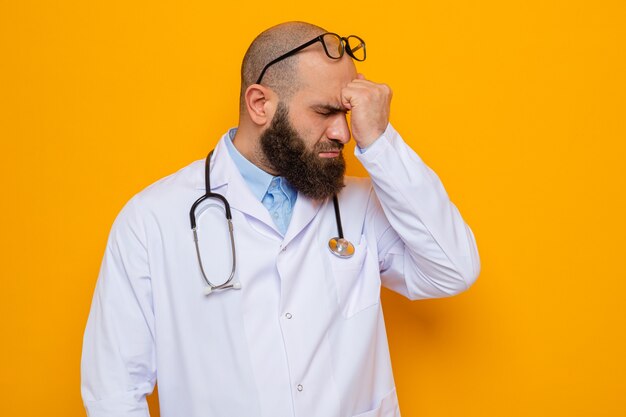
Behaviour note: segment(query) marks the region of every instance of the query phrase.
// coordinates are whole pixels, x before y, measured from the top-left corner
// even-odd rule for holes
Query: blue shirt
[[[228,131],[228,138],[225,142],[231,157],[246,183],[249,187],[253,194],[268,210],[275,224],[281,233],[284,235],[288,227],[297,197],[297,193],[293,187],[282,177],[276,177],[264,171],[249,161],[237,150],[232,141],[235,135],[237,129],[234,128]]]

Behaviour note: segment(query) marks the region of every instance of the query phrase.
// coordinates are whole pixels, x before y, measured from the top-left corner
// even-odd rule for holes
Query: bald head
[[[241,75],[240,112],[245,112],[245,92],[248,87],[256,82],[264,66],[274,59],[327,31],[319,26],[303,22],[287,22],[270,28],[258,35],[251,44],[246,53],[242,62]],[[297,54],[280,61],[269,68],[263,78],[263,84],[275,91],[283,100],[287,100],[298,88],[299,82],[297,71],[299,58]]]

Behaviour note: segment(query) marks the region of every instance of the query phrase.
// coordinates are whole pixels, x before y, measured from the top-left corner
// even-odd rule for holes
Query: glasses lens
[[[344,50],[343,49],[343,45],[339,36],[331,33],[323,34],[323,41],[326,48],[327,53],[329,57],[336,59],[340,58],[343,54]]]
[[[354,35],[352,35],[347,38],[347,46],[350,50],[352,54],[354,59],[358,61],[364,61],[366,57],[366,53],[365,42],[360,38]]]

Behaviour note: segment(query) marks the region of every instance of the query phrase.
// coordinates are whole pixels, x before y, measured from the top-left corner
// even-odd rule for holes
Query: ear
[[[259,84],[252,84],[246,89],[245,98],[246,107],[250,120],[255,124],[259,126],[263,126],[270,123],[274,114],[277,97],[275,93],[270,89]]]

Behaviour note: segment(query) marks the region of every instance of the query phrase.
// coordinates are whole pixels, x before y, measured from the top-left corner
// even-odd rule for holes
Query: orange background
[[[361,2],[259,2],[59,1],[3,0],[0,4],[0,107],[1,169],[0,416],[84,416],[79,389],[79,364],[83,331],[110,224],[125,202],[148,184],[205,155],[227,128],[236,124],[240,61],[248,44],[258,32],[278,22],[296,19],[314,22],[342,34],[358,34],[367,41],[369,57],[358,68],[372,80],[388,83],[394,90],[392,122],[410,144],[439,175],[477,237],[483,267],[481,277],[470,291],[452,299],[411,302],[387,291],[382,295],[403,417],[478,416],[626,416],[626,256],[626,165],[626,2],[620,1],[490,0],[481,1]],[[364,173],[355,159],[350,158],[350,173]],[[152,396],[153,417],[158,415]]]

